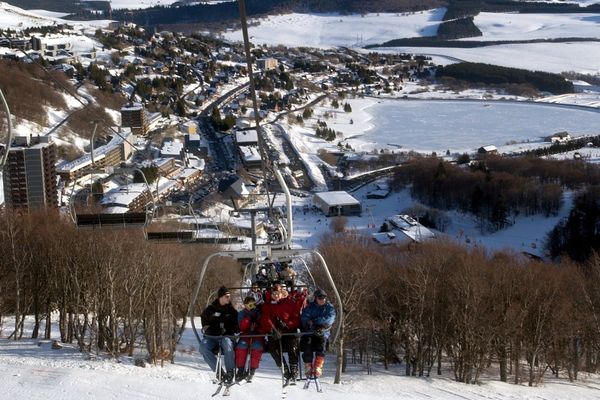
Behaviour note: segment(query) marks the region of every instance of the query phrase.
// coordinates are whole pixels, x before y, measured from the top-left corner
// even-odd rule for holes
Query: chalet
[[[547,138],[546,139],[552,143],[564,143],[568,142],[572,140],[572,138],[568,132],[564,131],[563,132],[559,132],[554,134]]]
[[[330,192],[326,192],[316,193],[313,197],[313,204],[317,207],[321,209],[326,216],[344,216],[361,215],[362,211],[361,203],[351,195],[344,191],[334,191]]]
[[[406,237],[412,241],[418,243],[424,240],[435,238],[435,234],[427,228],[422,225],[413,218],[407,215],[396,215],[386,219],[386,221],[394,228],[393,231],[397,236],[402,236]]]
[[[478,149],[478,154],[484,155],[489,154],[497,154],[498,152],[498,150],[496,146],[492,145],[487,145],[489,146],[483,146]]]

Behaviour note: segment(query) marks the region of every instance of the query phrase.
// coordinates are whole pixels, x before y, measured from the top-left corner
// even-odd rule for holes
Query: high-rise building
[[[121,126],[131,128],[132,132],[136,135],[141,136],[146,136],[148,129],[148,123],[146,117],[146,112],[143,104],[139,103],[129,103],[122,107],[121,112]]]
[[[56,161],[56,146],[46,137],[19,136],[15,138],[9,150],[8,158],[3,175],[5,203],[7,207],[26,209],[45,208],[54,208],[58,206],[57,190]]]

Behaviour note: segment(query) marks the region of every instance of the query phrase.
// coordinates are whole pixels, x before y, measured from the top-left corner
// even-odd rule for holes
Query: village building
[[[330,192],[326,192],[316,193],[313,197],[313,204],[317,207],[327,216],[346,216],[361,215],[362,211],[362,207],[360,201],[359,201],[345,191],[334,191]]]

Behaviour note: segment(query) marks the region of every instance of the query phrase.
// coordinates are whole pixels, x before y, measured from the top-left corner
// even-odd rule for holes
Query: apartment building
[[[56,146],[46,137],[21,136],[15,138],[9,150],[7,163],[3,177],[5,202],[8,207],[28,210],[39,208],[58,208],[56,169]]]

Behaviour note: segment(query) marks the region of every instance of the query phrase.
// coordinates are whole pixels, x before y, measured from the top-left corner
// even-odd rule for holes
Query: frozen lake
[[[573,135],[600,135],[600,110],[579,108],[535,103],[526,103],[491,101],[382,100],[381,100],[364,110],[373,117],[368,122],[373,126],[363,134],[348,140],[353,147],[363,150],[386,148],[394,149],[413,150],[421,152],[444,152],[448,149],[452,152],[471,152],[482,146],[488,145],[503,146],[513,142],[539,141],[545,137],[557,132],[566,131]]]

